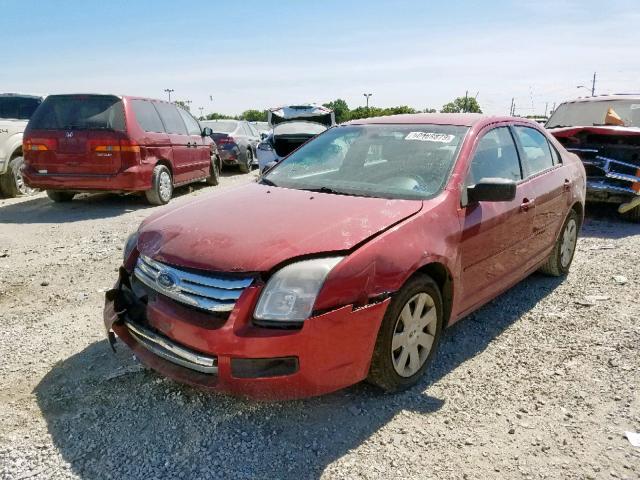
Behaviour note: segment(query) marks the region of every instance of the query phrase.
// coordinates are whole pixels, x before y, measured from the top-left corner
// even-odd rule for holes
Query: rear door
[[[496,295],[509,286],[511,281],[521,275],[531,255],[530,242],[535,209],[533,200],[534,194],[531,184],[524,177],[518,151],[508,125],[494,128],[482,134],[477,144],[472,159],[466,181],[467,186],[473,185],[484,178],[503,178],[517,182],[515,200],[502,202],[477,202],[469,204],[462,209],[462,236],[460,250],[462,277],[462,310],[466,312]]]
[[[513,126],[514,136],[522,157],[525,173],[535,192],[536,204],[533,228],[532,248],[535,255],[543,254],[555,243],[557,233],[566,214],[570,193],[570,183],[567,168],[560,163],[560,156],[550,144],[543,133],[532,127],[516,125]]]
[[[41,173],[73,175],[113,175],[121,169],[120,141],[128,138],[125,132],[125,114],[121,98],[109,95],[54,95],[47,98],[33,116],[28,127],[28,137],[31,144],[46,147],[39,150],[32,150],[28,153],[30,165]]]
[[[189,135],[185,124],[176,106],[167,102],[156,101],[154,104],[159,114],[170,141],[172,147],[173,159],[172,163],[173,167],[174,183],[181,183],[189,180],[193,162],[192,158],[191,139]]]
[[[202,135],[202,131],[199,124],[192,115],[185,110],[178,107],[178,110],[184,121],[190,138],[191,158],[191,162],[189,176],[190,179],[196,179],[208,176],[211,160],[210,147]]]

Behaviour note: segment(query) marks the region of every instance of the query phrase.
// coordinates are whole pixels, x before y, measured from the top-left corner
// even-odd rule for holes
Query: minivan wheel
[[[61,203],[68,202],[72,201],[75,195],[74,192],[47,190],[46,193],[49,198],[53,201],[57,203]]]
[[[213,156],[211,160],[209,177],[207,177],[206,182],[208,185],[215,186],[219,184],[220,169],[219,164],[219,160],[217,156]]]
[[[13,198],[19,195],[31,195],[38,191],[27,186],[22,175],[21,168],[24,163],[23,156],[17,156],[10,160],[6,174],[0,176],[0,188],[5,196],[9,198]]]
[[[576,211],[572,209],[564,222],[560,235],[547,261],[539,270],[542,273],[552,276],[560,277],[567,274],[572,262],[576,247],[580,220]]]
[[[249,148],[246,153],[246,164],[240,164],[239,167],[241,173],[248,173],[251,171],[253,160],[253,155],[251,149]]]
[[[443,324],[443,310],[441,293],[436,283],[427,275],[419,274],[410,279],[394,297],[386,311],[378,334],[367,381],[389,392],[401,391],[410,387],[418,382],[434,355],[441,335]]]
[[[173,183],[171,174],[168,168],[163,165],[156,165],[152,173],[152,188],[144,192],[148,202],[153,205],[163,205],[169,202],[172,197],[173,191]]]

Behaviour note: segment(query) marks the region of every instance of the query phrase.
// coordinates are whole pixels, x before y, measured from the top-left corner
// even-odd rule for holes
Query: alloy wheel
[[[171,175],[166,171],[162,171],[160,175],[159,182],[159,191],[161,199],[166,202],[170,200],[172,192]]]
[[[397,319],[392,339],[391,355],[393,367],[397,374],[403,377],[410,377],[418,372],[427,360],[434,341],[437,327],[437,313],[434,300],[429,294],[423,292],[415,295],[406,303]]]

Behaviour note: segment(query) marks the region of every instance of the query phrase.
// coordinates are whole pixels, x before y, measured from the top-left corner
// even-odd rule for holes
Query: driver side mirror
[[[212,129],[209,127],[203,127],[201,135],[204,137],[211,136],[213,133]]]
[[[502,202],[511,201],[515,198],[516,192],[516,181],[500,178],[482,178],[479,182],[474,185],[466,187],[463,193],[462,206],[466,206],[471,203],[483,201],[492,202]]]
[[[260,134],[260,138],[263,142],[268,136],[269,135],[265,132],[261,132]]]

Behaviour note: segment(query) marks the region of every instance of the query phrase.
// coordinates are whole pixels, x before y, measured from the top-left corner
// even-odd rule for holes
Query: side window
[[[175,105],[158,101],[155,105],[162,120],[166,130],[169,133],[187,135],[185,124]]]
[[[512,135],[507,127],[498,127],[485,134],[480,140],[477,146],[466,182],[466,185],[474,185],[484,178],[502,178],[515,181],[522,180],[522,174],[521,167],[517,151]]]
[[[562,158],[554,146],[550,143],[552,159],[553,159],[553,164],[556,165],[562,163]]]
[[[259,137],[259,134],[255,128],[252,124],[247,124],[251,132],[251,135],[255,137]]]
[[[151,132],[164,133],[165,131],[164,127],[157,111],[151,102],[143,100],[133,100],[132,103],[133,109],[138,123],[143,130],[147,132]]]
[[[529,168],[529,173],[532,175],[552,167],[554,163],[549,143],[543,134],[534,128],[519,126],[515,126],[514,130],[519,141],[524,151],[526,161]]]
[[[201,135],[201,130],[200,126],[196,120],[187,112],[181,108],[177,108],[178,111],[183,119],[187,129],[189,135]]]

